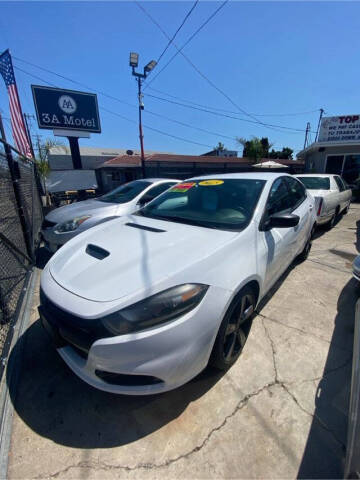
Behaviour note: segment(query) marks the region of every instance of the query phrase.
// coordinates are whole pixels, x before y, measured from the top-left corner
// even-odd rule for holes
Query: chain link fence
[[[41,200],[38,187],[39,183],[35,163],[22,156],[13,148],[0,139],[0,289],[0,377],[2,372],[5,359],[20,306],[23,293],[32,267],[34,263],[39,240],[39,234],[43,217]]]

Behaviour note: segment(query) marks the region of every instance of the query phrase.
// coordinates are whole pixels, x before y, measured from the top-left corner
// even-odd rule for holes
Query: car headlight
[[[58,225],[54,231],[56,232],[54,233],[64,233],[71,232],[75,230],[85,221],[91,217],[89,216],[80,216],[82,217],[77,217],[65,222]]]
[[[185,284],[171,288],[147,298],[110,315],[102,319],[103,326],[113,335],[120,335],[140,331],[165,323],[189,312],[199,304],[207,291],[209,285],[197,284]]]

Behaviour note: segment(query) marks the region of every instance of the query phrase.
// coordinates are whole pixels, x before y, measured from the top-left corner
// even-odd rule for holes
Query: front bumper
[[[71,343],[71,337],[65,340],[55,332],[50,332],[60,355],[67,364],[82,380],[96,388],[109,392],[133,395],[143,395],[163,392],[176,388],[192,379],[206,367],[218,329],[230,299],[230,292],[216,287],[210,287],[205,296],[198,306],[187,314],[157,328],[126,335],[104,338],[94,341],[88,350]],[[103,377],[104,371],[107,377]]]

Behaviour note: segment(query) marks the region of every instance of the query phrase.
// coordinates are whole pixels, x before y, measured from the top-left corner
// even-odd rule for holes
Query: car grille
[[[73,347],[77,353],[82,352],[82,357],[86,358],[91,345],[97,340],[111,336],[102,324],[101,319],[85,319],[78,317],[63,310],[54,304],[41,290],[40,297],[41,310],[47,321],[64,343]]]
[[[52,222],[48,220],[44,219],[43,223],[42,224],[42,229],[46,229],[54,227],[57,223],[58,222]]]

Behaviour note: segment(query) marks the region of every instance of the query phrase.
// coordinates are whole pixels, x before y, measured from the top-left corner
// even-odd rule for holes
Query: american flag
[[[32,157],[29,139],[25,128],[23,116],[15,79],[11,56],[8,50],[0,55],[0,72],[5,82],[8,92],[13,136],[17,150],[25,156],[30,158]]]

